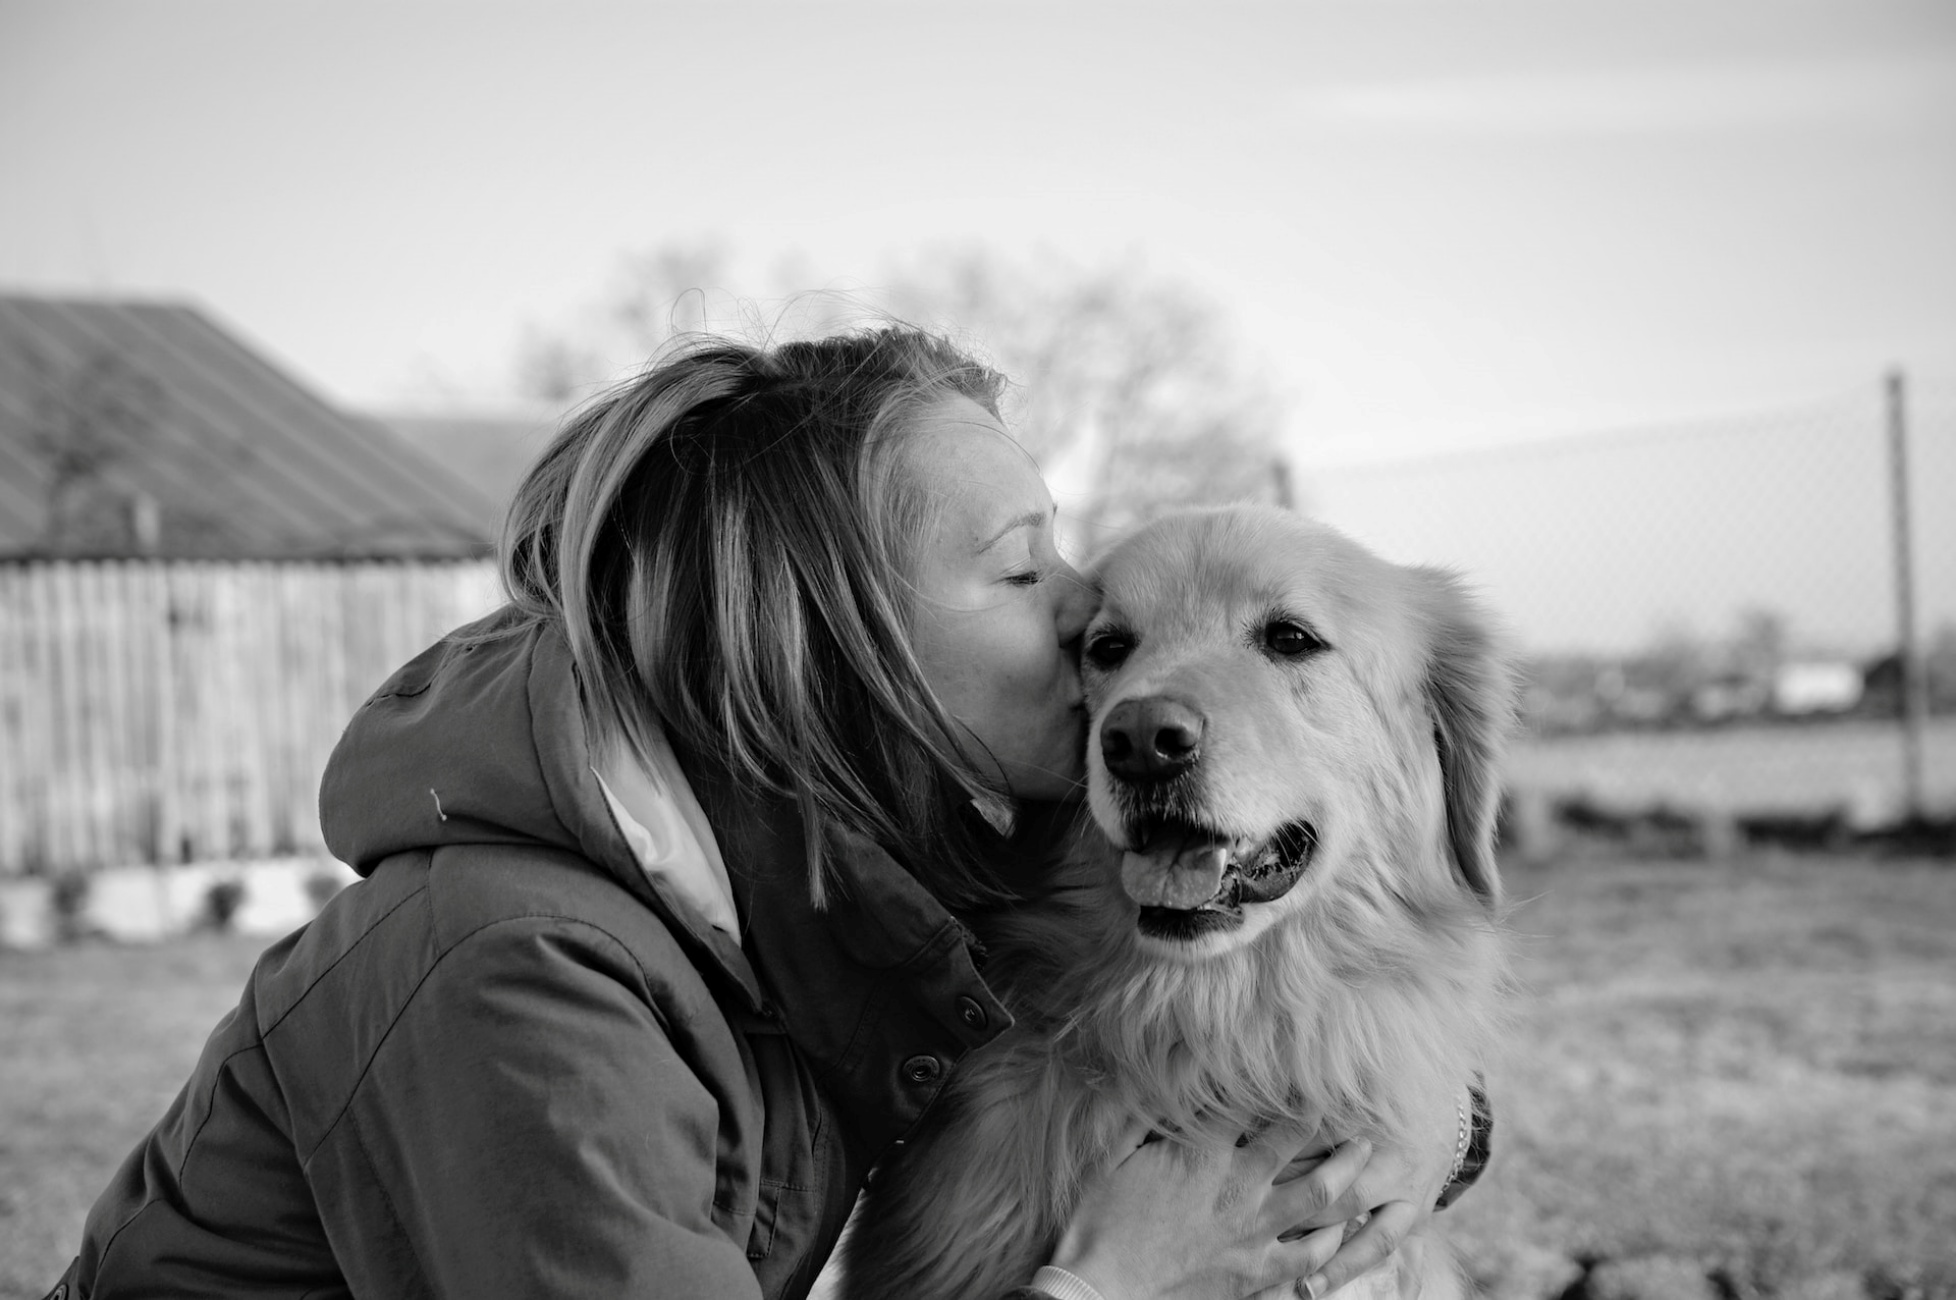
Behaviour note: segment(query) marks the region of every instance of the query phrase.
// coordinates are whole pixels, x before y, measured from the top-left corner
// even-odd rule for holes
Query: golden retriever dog
[[[1496,1037],[1505,969],[1493,844],[1499,753],[1511,717],[1512,675],[1475,608],[1448,573],[1387,563],[1331,529],[1276,508],[1240,507],[1172,514],[1119,543],[1095,566],[1103,601],[1082,642],[1090,725],[1090,827],[1044,899],[998,923],[986,969],[1015,1013],[1016,1026],[963,1064],[900,1155],[878,1170],[843,1249],[843,1294],[863,1300],[949,1296],[996,1300],[1047,1261],[1084,1177],[1139,1120],[1172,1138],[1215,1140],[1255,1132],[1278,1117],[1322,1116],[1322,1135],[1388,1139],[1453,1108]],[[1441,1243],[1421,1232],[1342,1295],[1438,1298],[1463,1289]]]

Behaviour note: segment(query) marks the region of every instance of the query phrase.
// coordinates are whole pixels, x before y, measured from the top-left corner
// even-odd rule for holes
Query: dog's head
[[[1464,888],[1492,909],[1500,898],[1493,848],[1499,750],[1512,711],[1510,669],[1455,579],[1442,571],[1389,564],[1333,530],[1286,511],[1240,507],[1171,515],[1119,543],[1095,565],[1103,601],[1083,640],[1083,674],[1092,718],[1089,747],[1091,809],[1102,829],[1121,850],[1121,886],[1139,909],[1138,926],[1151,948],[1192,960],[1235,949],[1345,882],[1410,898]]]

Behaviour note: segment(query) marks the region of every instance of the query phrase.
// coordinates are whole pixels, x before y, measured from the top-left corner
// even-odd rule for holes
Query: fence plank
[[[141,720],[129,706],[134,685],[131,669],[131,646],[136,637],[122,563],[106,560],[93,565],[95,584],[95,660],[102,676],[96,700],[104,785],[97,797],[98,812],[110,829],[108,850],[115,860],[134,860],[139,852],[137,824],[139,809],[134,780],[135,753],[140,742]]]
[[[85,861],[92,851],[89,819],[79,803],[79,763],[80,700],[74,673],[73,640],[74,600],[71,594],[73,564],[60,563],[50,566],[42,595],[48,616],[43,647],[54,707],[50,719],[50,797],[54,853],[65,862]]]
[[[269,854],[272,840],[269,771],[276,734],[275,701],[283,684],[277,679],[276,626],[266,617],[268,564],[257,562],[243,566],[231,612],[236,673],[232,688],[236,696],[227,710],[237,723],[233,742],[254,760],[241,765],[233,781],[242,806],[240,819],[244,855],[257,857]]]
[[[182,780],[183,718],[176,691],[179,611],[176,577],[172,567],[157,566],[150,568],[152,609],[160,622],[152,660],[152,700],[150,706],[154,738],[152,784],[154,790],[156,829],[152,860],[161,863],[181,860],[185,820]]]
[[[28,723],[27,702],[23,697],[29,676],[22,636],[26,625],[23,606],[25,576],[19,568],[0,566],[0,861],[26,861],[29,853],[27,770],[24,733]]]

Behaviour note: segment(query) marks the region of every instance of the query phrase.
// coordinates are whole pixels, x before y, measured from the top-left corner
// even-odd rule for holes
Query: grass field
[[[148,948],[91,944],[36,953],[0,952],[0,1140],[0,1297],[41,1297],[76,1250],[83,1216],[124,1155],[160,1115],[178,1090],[214,1022],[232,1006],[264,940],[206,935]]]
[[[1490,1181],[1448,1214],[1456,1241],[1535,1246],[1592,1260],[1667,1254],[1702,1262],[1736,1297],[1775,1296],[1825,1274],[1857,1276],[1870,1296],[1956,1296],[1956,866],[1817,857],[1753,857],[1730,864],[1615,864],[1509,874],[1523,945],[1524,1011],[1513,1059],[1495,1078],[1500,1133]]]
[[[1608,863],[1510,874],[1526,989],[1513,1057],[1492,1075],[1498,1118],[1495,1164],[1484,1183],[1442,1218],[1480,1273],[1497,1278],[1529,1258],[1673,1256],[1718,1273],[1725,1295],[1766,1300],[1831,1278],[1833,1296],[1956,1298],[1956,904],[1956,869],[1947,864],[1754,856],[1724,865]],[[86,1205],[174,1092],[212,1022],[232,1004],[259,942],[207,936],[154,948],[83,947],[0,960],[0,1297],[38,1297],[72,1253]]]

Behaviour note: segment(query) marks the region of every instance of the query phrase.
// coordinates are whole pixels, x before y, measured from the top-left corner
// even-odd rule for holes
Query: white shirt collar
[[[697,910],[710,924],[740,942],[740,929],[730,881],[716,838],[665,737],[655,728],[650,735],[644,763],[620,745],[602,756],[592,767],[616,821],[645,876]]]

